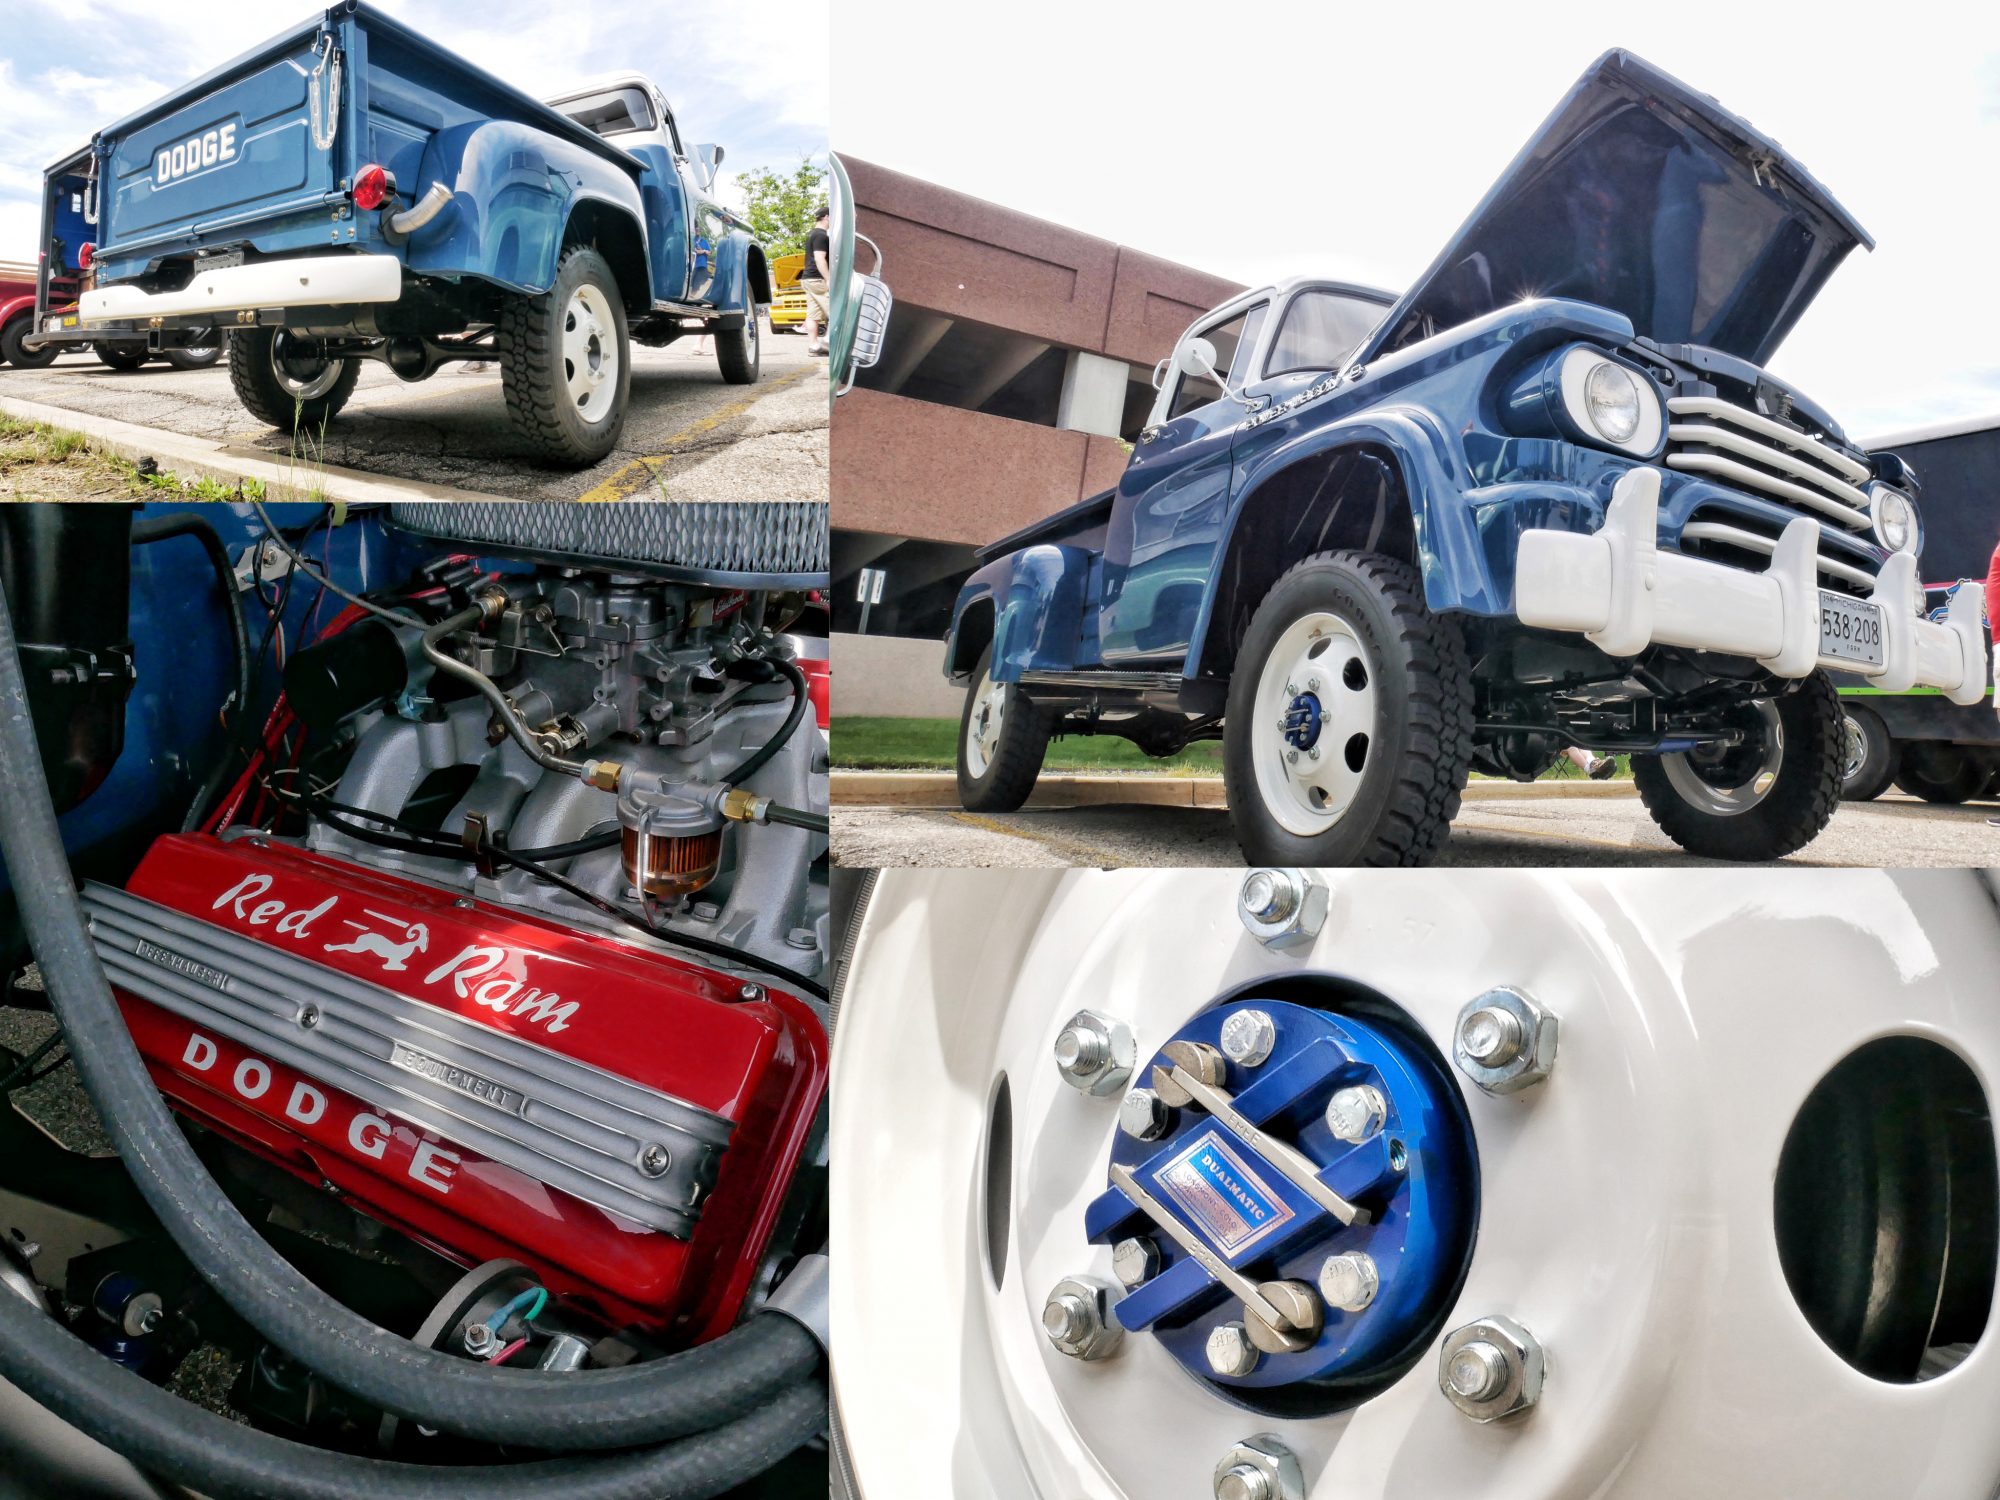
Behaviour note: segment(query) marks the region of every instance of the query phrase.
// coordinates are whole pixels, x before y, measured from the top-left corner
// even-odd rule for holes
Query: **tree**
[[[802,252],[813,223],[813,214],[824,198],[822,189],[828,173],[806,156],[792,172],[783,175],[763,166],[735,175],[746,202],[745,217],[750,221],[756,237],[772,256]]]

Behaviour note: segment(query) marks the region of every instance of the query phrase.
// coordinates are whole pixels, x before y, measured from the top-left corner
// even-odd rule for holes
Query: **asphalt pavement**
[[[376,361],[364,364],[355,395],[326,431],[323,463],[487,494],[540,500],[638,498],[686,500],[827,500],[828,478],[826,359],[806,355],[804,338],[765,333],[760,382],[742,387],[723,382],[709,340],[703,350],[691,336],[665,349],[634,348],[630,409],[618,449],[604,462],[582,472],[549,468],[528,454],[508,426],[497,365],[448,365],[428,381],[406,385]],[[263,460],[290,454],[295,440],[251,418],[233,392],[226,362],[208,370],[182,372],[156,361],[132,373],[113,372],[88,355],[68,355],[43,370],[0,369],[0,395],[216,441]]]
[[[832,847],[836,863],[849,866],[1232,866],[1244,863],[1224,807],[1087,805],[990,816],[957,810],[839,806],[834,813]],[[1484,796],[1463,806],[1438,866],[1692,866],[1719,863],[1689,856],[1657,830],[1635,793],[1584,798],[1549,795],[1526,787],[1518,795]],[[2000,815],[2000,805],[1937,806],[1892,793],[1872,803],[1844,803],[1821,836],[1781,863],[1794,866],[2000,867],[2000,829],[1987,821]]]

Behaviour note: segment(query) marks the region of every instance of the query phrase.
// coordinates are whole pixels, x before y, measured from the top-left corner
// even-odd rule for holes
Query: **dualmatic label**
[[[1294,1212],[1213,1129],[1201,1135],[1152,1175],[1156,1185],[1225,1255],[1233,1257],[1294,1218]]]

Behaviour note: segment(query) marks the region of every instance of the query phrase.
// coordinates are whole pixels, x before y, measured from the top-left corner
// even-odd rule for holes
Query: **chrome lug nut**
[[[1119,1124],[1122,1131],[1136,1140],[1151,1141],[1162,1138],[1171,1127],[1173,1116],[1171,1108],[1152,1089],[1141,1087],[1128,1091],[1120,1103]]]
[[[1351,1144],[1364,1143],[1380,1131],[1386,1121],[1386,1101],[1381,1091],[1373,1085],[1363,1084],[1349,1086],[1336,1090],[1329,1100],[1325,1112],[1326,1123],[1336,1139]]]
[[[1447,1334],[1440,1352],[1439,1383],[1444,1395],[1464,1414],[1481,1424],[1513,1416],[1532,1408],[1540,1398],[1544,1377],[1544,1358],[1541,1346],[1531,1333],[1510,1319],[1496,1315],[1464,1326]]]
[[[1454,1059],[1461,1070],[1486,1093],[1497,1096],[1520,1092],[1547,1079],[1557,1056],[1559,1025],[1556,1015],[1524,992],[1508,987],[1497,987],[1467,1003],[1460,1012],[1454,1036]]]
[[[1259,1066],[1270,1057],[1275,1047],[1276,1027],[1271,1014],[1261,1010],[1246,1010],[1233,1013],[1224,1020],[1220,1035],[1221,1050],[1232,1062],[1245,1067]]]
[[[1113,1269],[1120,1283],[1128,1290],[1139,1287],[1157,1274],[1161,1261],[1160,1253],[1156,1245],[1148,1239],[1134,1237],[1121,1240],[1113,1247]]]
[[[1268,947],[1276,948],[1312,941],[1325,924],[1330,902],[1330,890],[1315,873],[1292,868],[1263,868],[1250,871],[1239,890],[1238,913],[1247,931]],[[1288,750],[1287,759],[1296,763],[1299,750]]]
[[[1108,1288],[1100,1283],[1079,1278],[1068,1278],[1057,1284],[1044,1306],[1041,1324],[1052,1345],[1063,1354],[1090,1362],[1105,1357],[1116,1351],[1124,1331],[1111,1315],[1112,1299]]]
[[[1235,1445],[1219,1462],[1214,1473],[1214,1500],[1304,1500],[1304,1481],[1301,1467],[1295,1454],[1274,1435],[1266,1433],[1249,1438]]]
[[[1345,1312],[1360,1312],[1371,1304],[1379,1289],[1379,1271],[1372,1257],[1364,1252],[1347,1252],[1330,1256],[1323,1264],[1318,1279],[1320,1291],[1329,1306]]]
[[[1206,1358],[1211,1369],[1218,1377],[1242,1377],[1253,1373],[1262,1361],[1263,1355],[1250,1340],[1243,1322],[1229,1322],[1217,1326],[1210,1332],[1205,1345]]]
[[[1136,1042],[1129,1026],[1086,1009],[1074,1015],[1057,1036],[1053,1053],[1064,1080],[1076,1089],[1094,1097],[1105,1097],[1123,1090],[1136,1066]]]

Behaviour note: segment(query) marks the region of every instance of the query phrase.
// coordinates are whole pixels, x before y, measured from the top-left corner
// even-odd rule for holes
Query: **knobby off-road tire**
[[[962,807],[975,812],[1011,812],[1021,807],[1032,791],[1042,766],[1050,736],[1049,716],[1011,684],[996,684],[990,678],[992,652],[990,646],[978,662],[961,716],[956,757],[957,785]]]
[[[1879,796],[1896,776],[1900,763],[1900,748],[1874,711],[1862,705],[1845,704],[1843,710],[1842,799],[1852,801],[1870,801]]]
[[[1745,705],[1747,723],[1755,732],[1755,740],[1710,765],[1694,754],[1632,757],[1634,782],[1646,807],[1662,831],[1691,854],[1716,859],[1759,861],[1778,859],[1806,845],[1824,829],[1840,801],[1844,752],[1843,714],[1838,694],[1825,673],[1816,671],[1789,694]]]
[[[1463,640],[1455,624],[1428,611],[1416,569],[1378,554],[1336,550],[1307,557],[1283,574],[1255,611],[1238,653],[1226,707],[1224,770],[1230,812],[1245,858],[1256,865],[1417,865],[1430,861],[1446,840],[1471,768],[1473,749],[1472,682]]]
[[[38,352],[30,352],[22,347],[22,341],[34,331],[34,320],[32,314],[23,314],[10,321],[0,333],[0,357],[6,364],[23,369],[38,369],[47,367],[57,358],[61,345],[48,345]]]
[[[715,345],[719,368],[725,383],[742,385],[755,383],[759,379],[761,366],[761,343],[759,322],[754,303],[750,306],[741,329],[715,332]]]
[[[539,458],[562,467],[585,467],[603,460],[615,449],[627,414],[631,369],[627,312],[610,266],[592,245],[573,245],[563,253],[551,291],[541,295],[508,297],[499,325],[497,342],[510,425]]]
[[[232,385],[240,401],[251,414],[268,425],[285,432],[317,433],[345,406],[356,386],[360,373],[358,360],[326,358],[311,339],[294,338],[286,329],[257,328],[229,333],[229,365]]]
[[[1929,802],[1944,805],[1957,805],[1981,796],[1995,776],[1996,758],[1983,747],[1958,745],[1937,741],[1919,741],[1906,746],[1894,779],[1900,790]]]

